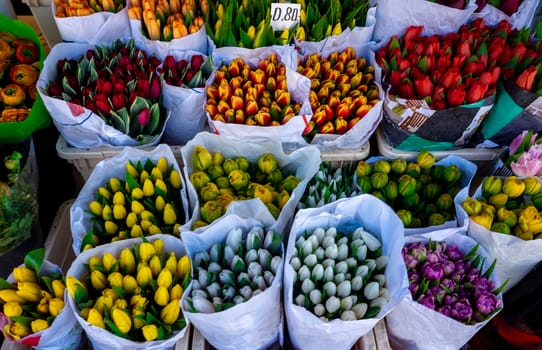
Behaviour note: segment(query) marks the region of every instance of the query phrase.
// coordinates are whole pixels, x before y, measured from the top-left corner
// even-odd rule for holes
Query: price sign
[[[301,4],[293,3],[271,3],[271,20],[270,24],[274,31],[280,31],[291,28],[297,24],[299,24],[300,18]]]

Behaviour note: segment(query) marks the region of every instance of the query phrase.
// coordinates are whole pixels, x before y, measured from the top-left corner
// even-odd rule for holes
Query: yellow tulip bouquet
[[[23,264],[14,268],[7,280],[0,277],[0,324],[5,337],[9,341],[14,341],[36,348],[46,348],[54,344],[62,348],[78,346],[81,336],[81,329],[78,325],[71,309],[65,305],[64,299],[65,293],[65,282],[61,269],[56,265],[44,260],[44,248],[38,248],[26,254]]]
[[[190,280],[191,263],[181,240],[170,235],[159,234],[154,236],[119,241],[85,251],[78,256],[68,271],[66,283],[69,294],[69,302],[75,311],[77,319],[85,331],[94,349],[144,349],[150,341],[155,345],[165,348],[173,346],[177,340],[183,336],[187,324],[181,311],[180,300]]]

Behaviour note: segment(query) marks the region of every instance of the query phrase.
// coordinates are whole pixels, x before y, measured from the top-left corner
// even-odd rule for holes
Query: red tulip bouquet
[[[484,138],[505,146],[511,143],[516,136],[524,130],[530,129],[536,132],[542,131],[542,123],[540,119],[542,115],[542,106],[539,98],[542,94],[542,41],[534,40],[530,35],[530,29],[524,28],[520,30],[505,27],[507,32],[506,43],[503,47],[501,57],[498,63],[502,68],[501,78],[498,85],[496,103],[483,123],[481,129]],[[507,22],[503,21],[500,25],[504,27]]]
[[[161,105],[162,91],[157,68],[161,61],[156,57],[135,46],[134,39],[125,43],[119,40],[109,46],[89,46],[85,44],[59,44],[54,47],[46,60],[44,69],[38,82],[38,89],[57,127],[66,140],[75,147],[87,147],[140,145],[156,143],[161,137],[167,114]]]
[[[384,106],[384,131],[390,144],[412,150],[460,147],[466,145],[474,132],[493,105],[497,82],[502,68],[497,64],[503,51],[505,28],[487,26],[481,18],[467,25],[463,25],[458,31],[443,35],[421,36],[424,28],[419,26],[410,26],[402,36],[394,36],[376,51],[376,61],[383,71],[383,88],[387,91]]]

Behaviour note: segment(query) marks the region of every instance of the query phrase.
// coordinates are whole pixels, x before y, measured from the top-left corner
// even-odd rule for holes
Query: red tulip
[[[191,57],[190,64],[191,69],[195,71],[199,71],[201,66],[202,65],[204,61],[204,57],[202,55],[196,54]]]
[[[446,71],[451,65],[451,53],[448,53],[442,52],[438,54],[435,64],[435,70],[442,71]]]
[[[520,4],[521,4],[521,0],[503,0],[499,9],[509,16],[510,16],[517,12],[518,9]]]
[[[454,86],[460,84],[462,80],[462,76],[458,68],[454,67],[453,67],[444,73],[444,74],[441,78],[440,82],[439,80],[440,85],[444,87],[444,89],[448,90]]]
[[[488,51],[488,63],[491,65],[500,62],[500,59],[505,49],[506,44],[504,38],[500,36],[494,36],[491,41],[487,49]]]
[[[534,66],[529,66],[527,69],[522,72],[521,73],[517,78],[515,82],[517,86],[523,89],[530,91],[532,89],[537,72],[536,67]]]
[[[394,70],[392,70],[389,77],[389,82],[393,90],[394,89],[395,91],[400,84],[403,79],[407,77],[407,75],[405,72]]]
[[[167,55],[164,60],[163,63],[163,69],[168,70],[174,70],[177,64],[174,57],[170,55]]]
[[[415,89],[416,95],[421,98],[424,98],[432,95],[434,90],[434,85],[430,78],[426,75],[424,74],[420,74],[416,76],[415,76],[413,81]]]
[[[416,26],[410,25],[406,30],[403,36],[403,40],[404,42],[411,41],[415,41],[419,39],[423,31],[424,27],[422,26]]]
[[[319,127],[319,133],[324,134],[333,134],[335,133],[335,129],[333,123],[334,122],[329,121]]]
[[[346,119],[342,118],[339,118],[335,119],[335,126],[334,124],[336,134],[342,134],[346,133],[347,130],[348,132],[348,122]]]
[[[466,63],[462,70],[462,74],[465,75],[479,76],[481,74],[485,67],[483,63],[479,61],[476,60],[476,56],[472,56],[470,60]]]
[[[401,97],[406,99],[410,99],[414,98],[414,87],[412,81],[408,78],[404,78],[399,87],[398,94]]]
[[[472,79],[471,81],[470,78],[467,84],[466,103],[470,104],[479,101],[484,98],[488,88],[488,86],[479,82],[479,81]]]
[[[114,110],[118,110],[124,107],[125,107],[125,101],[126,99],[124,93],[117,93],[111,98],[111,102]]]
[[[444,88],[441,86],[437,86],[432,96],[431,97],[431,108],[435,109],[436,110],[445,109],[446,107],[445,95]]]
[[[459,84],[455,86],[454,86],[450,89],[448,91],[446,95],[446,101],[449,107],[453,107],[462,105],[464,103],[466,94],[465,88],[465,84]]]
[[[161,91],[161,86],[160,79],[156,74],[152,77],[149,90],[149,98],[152,99],[158,99],[160,95]]]
[[[439,53],[440,49],[440,40],[438,36],[432,36],[427,39],[424,55],[429,56],[435,56]]]
[[[467,60],[468,57],[467,56],[460,55],[453,57],[451,67],[456,67],[460,69],[461,69]]]
[[[457,55],[469,57],[472,55],[471,46],[471,44],[467,41],[462,41],[457,48],[456,53]]]

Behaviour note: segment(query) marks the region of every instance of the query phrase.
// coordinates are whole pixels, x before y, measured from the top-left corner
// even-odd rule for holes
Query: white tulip
[[[302,282],[307,279],[310,279],[311,272],[309,268],[305,265],[304,265],[298,270],[297,274],[298,276],[297,280]]]
[[[325,230],[321,227],[317,227],[312,233],[312,235],[316,237],[318,239],[318,243],[321,244],[323,239],[324,239],[325,235]]]
[[[277,274],[277,273],[282,266],[282,257],[280,256],[273,256],[271,260],[270,266],[270,270],[273,274]]]
[[[340,318],[344,321],[353,321],[357,320],[357,318],[355,312],[351,310],[346,310],[342,312]]]
[[[342,261],[348,258],[349,251],[348,246],[346,243],[339,243],[337,244],[338,248],[337,260],[341,260]]]
[[[377,272],[378,271],[384,271],[387,266],[389,260],[388,256],[384,255],[381,255],[375,259]]]
[[[332,266],[329,266],[325,268],[324,273],[323,280],[324,282],[333,281],[334,279],[334,274],[335,276],[334,270]]]
[[[316,316],[320,317],[324,315],[326,311],[326,310],[323,304],[318,304],[314,306],[313,311]]]
[[[233,303],[237,305],[242,303],[246,301],[246,300],[243,296],[239,295],[236,295],[233,299]]]
[[[324,260],[325,256],[325,251],[323,247],[319,246],[315,249],[314,253],[316,256],[318,261],[320,261]]]
[[[310,291],[309,296],[310,301],[314,304],[320,304],[322,301],[322,295],[319,289],[314,289]]]
[[[331,296],[326,300],[325,305],[327,312],[332,313],[333,313],[339,310],[340,306],[340,302],[339,298],[335,297],[336,296]]]
[[[351,289],[354,291],[360,291],[363,286],[363,278],[360,276],[355,276],[355,277],[351,279]]]
[[[325,256],[328,258],[333,259],[337,259],[338,253],[338,248],[336,244],[332,244],[325,249]]]
[[[337,285],[338,284],[344,281],[345,279],[345,274],[343,273],[336,273],[334,277],[334,281]]]
[[[235,254],[236,253],[237,253],[241,245],[243,232],[240,228],[234,228],[229,231],[227,236],[226,239],[226,246],[231,248]]]
[[[250,299],[252,295],[252,289],[251,287],[247,285],[248,286],[244,286],[239,289],[239,295],[240,295],[246,300]]]
[[[322,265],[325,267],[323,268],[332,267],[334,268],[335,264],[335,260],[333,259],[327,258],[322,261]]]
[[[344,310],[349,310],[352,308],[353,304],[353,300],[352,296],[346,296],[341,299],[341,309]]]
[[[198,296],[196,296],[192,298],[192,303],[194,308],[197,312],[204,313],[213,313],[215,312],[215,308],[213,304],[208,300],[205,298]]]
[[[312,268],[311,275],[311,279],[318,281],[322,280],[324,276],[324,269],[322,265],[321,264],[317,264]]]
[[[370,282],[364,287],[364,295],[368,300],[372,300],[378,297],[379,293],[379,283],[374,281]]]
[[[325,249],[332,244],[335,244],[335,238],[332,236],[325,236],[322,241],[321,244],[321,246]]]
[[[217,282],[214,282],[209,285],[208,285],[206,289],[210,297],[217,297],[221,296],[221,289],[222,289],[221,285]]]
[[[315,284],[312,280],[308,279],[307,279],[303,281],[301,285],[301,289],[304,294],[307,294],[311,292],[315,288]]]
[[[383,287],[385,285],[386,281],[386,276],[383,274],[376,274],[372,276],[373,279],[378,282],[380,287]]]
[[[341,261],[335,264],[335,272],[337,273],[341,273],[345,274],[348,270],[348,266],[346,262],[345,261]]]
[[[324,284],[322,289],[323,289],[327,296],[335,296],[336,294],[336,285],[334,282],[330,281]]]
[[[362,238],[366,244],[368,249],[373,252],[377,250],[377,249],[381,247],[381,242],[374,236],[368,232],[364,230],[361,233]]]
[[[363,318],[366,313],[368,309],[368,305],[365,303],[357,303],[359,304],[355,304],[352,308],[352,312],[353,310],[358,320]]]
[[[300,294],[296,296],[295,300],[295,304],[299,306],[304,307],[305,303],[305,299],[306,299],[304,295],[302,294]]]
[[[350,295],[351,293],[351,282],[348,280],[344,280],[337,285],[337,295],[340,297],[346,297]]]

